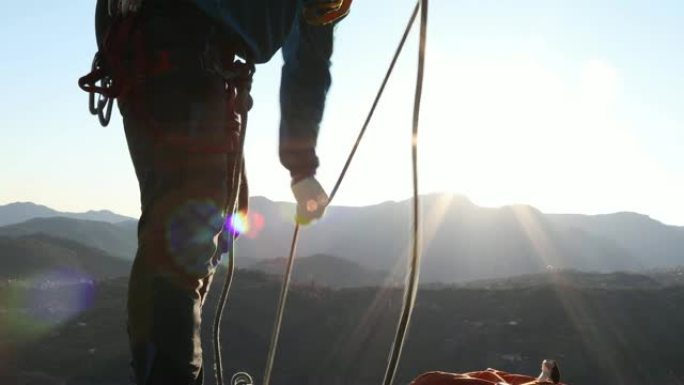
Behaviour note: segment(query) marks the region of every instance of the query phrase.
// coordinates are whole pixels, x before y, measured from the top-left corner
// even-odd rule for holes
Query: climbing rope
[[[329,201],[330,203],[336,195],[352,161],[363,137],[372,118],[390,77],[410,31],[415,21],[419,9],[420,3],[418,2],[413,10],[401,39],[392,59],[390,64],[372,105],[357,138],[347,159],[339,177],[330,194]]]
[[[229,156],[227,161],[233,165],[230,186],[234,186],[227,202],[229,209],[225,211],[232,214],[228,216],[229,225],[238,211],[241,182],[243,177],[244,149],[248,119],[248,113],[252,103],[249,94],[251,87],[251,80],[255,69],[253,64],[237,62],[232,64],[237,70],[233,78],[226,81],[236,83],[235,105],[240,116],[239,144],[236,152],[234,162]],[[215,314],[213,326],[213,342],[216,382],[220,385],[224,384],[221,352],[220,345],[220,325],[230,289],[234,272],[235,258],[235,246],[236,234],[234,230],[230,229],[227,276],[223,286]],[[234,376],[231,382],[236,385],[245,384],[245,382],[239,382],[239,377]],[[227,230],[225,225],[222,232]],[[232,86],[227,88],[232,91]]]
[[[415,302],[418,286],[420,266],[419,227],[419,204],[417,158],[418,131],[424,72],[427,26],[428,0],[420,0],[421,13],[419,49],[417,75],[414,103],[412,139],[413,199],[413,228],[412,255],[409,266],[408,281],[404,296],[404,302],[400,319],[398,324],[395,339],[391,351],[383,383],[385,385],[391,385],[395,377],[405,338],[409,325]]]
[[[417,138],[423,79],[427,20],[427,0],[419,0],[416,4],[381,85],[359,134],[339,177],[331,192],[328,205],[336,195],[352,161],[380,100],[410,31],[415,21],[419,9],[421,10],[418,70],[414,103],[412,137],[413,191],[413,230],[412,253],[409,268],[407,285],[404,296],[404,302],[395,337],[389,358],[383,384],[391,385],[395,376],[405,337],[409,324],[415,301],[418,284],[420,263],[419,232],[419,207],[417,161]],[[278,344],[287,297],[289,290],[301,225],[297,224],[294,230],[288,259],[281,288],[263,379],[263,385],[269,385]],[[215,319],[214,328],[214,345],[218,385],[224,385],[221,371],[220,354],[215,353],[221,349],[218,339],[218,330],[220,326],[220,318],[228,295],[234,272],[234,242],[231,243],[228,259],[228,270]],[[250,385],[254,382],[248,373],[239,372],[232,377],[231,385]]]

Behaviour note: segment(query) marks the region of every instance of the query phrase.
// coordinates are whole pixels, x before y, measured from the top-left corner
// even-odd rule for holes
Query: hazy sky
[[[684,225],[684,130],[684,78],[683,74],[684,5],[681,1],[521,0],[431,0],[425,92],[420,135],[421,188],[423,192],[445,191],[466,194],[477,204],[495,206],[512,203],[528,203],[548,212],[602,213],[634,210],[671,224]],[[93,28],[94,0],[45,1],[27,0],[5,3],[0,18],[0,87],[0,144],[0,204],[16,201],[32,201],[63,210],[77,211],[104,208],[135,216],[139,210],[137,185],[127,152],[118,111],[109,127],[103,129],[87,111],[87,96],[76,87],[76,79],[88,71],[95,48]],[[338,27],[333,72],[333,85],[319,142],[320,178],[326,187],[333,184],[366,113],[414,2],[401,0],[355,0],[351,15]],[[410,115],[415,74],[416,39],[414,33],[336,203],[358,206],[410,196]],[[291,200],[288,175],[277,160],[278,89],[280,58],[258,68],[246,150],[251,193],[279,200]]]

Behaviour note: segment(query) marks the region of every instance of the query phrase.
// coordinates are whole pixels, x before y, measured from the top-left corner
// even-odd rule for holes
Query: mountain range
[[[0,205],[0,226],[18,223],[34,218],[66,217],[70,218],[99,221],[113,223],[131,220],[135,220],[134,218],[114,213],[108,210],[92,210],[82,213],[61,212],[45,206],[30,202],[15,202],[4,205]]]
[[[684,266],[684,227],[665,225],[644,215],[633,213],[620,213],[601,215],[545,214],[530,206],[519,205],[490,208],[477,206],[464,197],[456,195],[427,195],[421,199],[423,231],[422,235],[423,257],[421,278],[423,283],[453,283],[537,273],[557,269],[570,269],[595,272],[634,271]],[[295,268],[295,279],[338,287],[395,281],[404,274],[410,239],[410,200],[363,207],[331,207],[321,222],[303,229],[297,255],[320,257],[299,260]],[[98,221],[81,219],[78,214],[65,214],[34,204],[11,204],[0,207],[0,236],[13,237],[42,234],[78,242],[90,248],[100,249],[113,256],[130,260],[136,249],[136,222],[129,218],[107,213]],[[253,228],[238,240],[237,266],[275,273],[289,250],[294,204],[273,201],[255,196],[250,203]],[[349,283],[340,281],[341,271],[346,271]],[[340,261],[346,261],[346,267],[340,271]]]
[[[0,236],[16,237],[39,234],[45,234],[57,238],[65,239],[81,243],[86,246],[99,249],[113,256],[124,259],[131,260],[135,253],[137,246],[137,221],[129,220],[116,223],[72,218],[68,217],[54,216],[56,217],[35,217],[24,222],[7,225],[0,228]]]
[[[666,268],[684,265],[684,227],[666,225],[644,215],[633,213],[619,213],[604,215],[569,215],[545,214],[530,206],[518,205],[495,208],[479,207],[464,197],[456,195],[429,195],[422,198],[423,247],[422,282],[442,282],[449,283],[541,272],[550,269],[571,269],[600,272],[623,271],[638,271],[643,269]],[[331,207],[321,222],[303,230],[298,247],[299,255],[325,254],[341,257],[365,267],[385,272],[392,277],[404,274],[410,242],[410,201],[384,203],[366,207]],[[286,256],[292,231],[291,218],[294,209],[292,205],[272,202],[262,198],[252,198],[251,205],[253,211],[262,214],[265,219],[263,228],[254,238],[244,237],[239,241],[238,256],[260,259]]]
[[[96,280],[127,275],[130,269],[129,263],[120,259],[113,257],[99,249],[88,247],[74,241],[43,234],[35,234],[16,237],[0,236],[0,279],[42,278],[46,280],[59,278],[64,279],[79,279]]]

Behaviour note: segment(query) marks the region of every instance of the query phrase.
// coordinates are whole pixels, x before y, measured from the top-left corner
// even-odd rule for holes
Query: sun
[[[619,71],[605,61],[594,58],[575,63],[570,70],[559,68],[532,54],[506,57],[456,57],[438,54],[432,60],[431,75],[427,82],[420,141],[422,147],[421,174],[424,190],[463,193],[479,204],[493,206],[515,203],[528,203],[548,208],[564,206],[588,207],[592,198],[589,188],[605,178],[606,165],[605,148],[616,143],[624,143],[629,134],[619,125],[613,106],[620,93]]]

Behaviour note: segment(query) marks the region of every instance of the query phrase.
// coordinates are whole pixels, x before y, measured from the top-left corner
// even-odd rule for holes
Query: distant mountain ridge
[[[462,195],[433,195],[422,196],[423,255],[421,283],[453,283],[537,273],[552,269],[570,269],[595,272],[633,271],[684,266],[684,227],[665,225],[646,216],[634,213],[621,213],[601,215],[545,214],[531,206],[517,205],[494,208],[479,207]],[[311,261],[298,257],[296,269],[311,269],[309,275],[321,277],[316,283],[343,286],[352,282],[365,282],[367,270],[379,272],[388,277],[402,277],[405,271],[410,239],[410,200],[398,202],[388,202],[366,207],[330,207],[325,217],[317,224],[303,229],[298,247],[298,256],[324,255],[338,257],[359,267],[340,270],[347,272],[347,283],[336,281],[334,273],[341,274],[335,259],[321,260],[314,270]],[[90,222],[74,219],[52,217],[32,220],[0,228],[0,235],[15,236],[41,233],[73,240],[127,258],[132,258],[136,247],[136,222],[131,220],[118,223]],[[251,213],[263,217],[263,225],[238,239],[238,261],[262,261],[287,256],[293,228],[294,203],[272,202],[264,197],[253,197],[250,201]]]
[[[0,279],[31,279],[44,274],[68,277],[81,277],[93,280],[126,276],[130,269],[130,263],[111,256],[101,250],[85,246],[79,243],[42,234],[16,237],[6,237],[0,236]]]
[[[105,222],[64,217],[38,217],[16,224],[0,227],[0,236],[16,237],[40,234],[44,234],[49,236],[78,242],[86,246],[99,249],[113,256],[129,260],[133,259],[137,246],[137,236],[136,229],[138,224],[134,221],[125,221],[113,224]]]
[[[577,229],[614,242],[620,247],[636,255],[648,255],[651,264],[661,266],[670,266],[678,264],[684,264],[684,227],[666,225],[645,215],[629,212],[621,212],[612,214],[592,215],[564,214],[546,214],[550,221],[562,227]]]
[[[556,268],[595,271],[634,270],[651,267],[646,259],[620,246],[614,241],[597,236],[581,229],[560,227],[553,223],[541,212],[529,206],[507,206],[500,208],[488,208],[478,207],[462,196],[447,196],[429,195],[422,198],[424,221],[422,282],[458,282],[476,279],[502,277],[543,271],[550,265]],[[340,256],[369,268],[402,274],[405,269],[410,237],[410,201],[384,203],[367,207],[331,207],[321,223],[304,229],[298,249],[300,255],[326,254]],[[286,255],[292,226],[282,207],[275,208],[271,201],[253,199],[252,208],[266,216],[266,225],[257,238],[240,240],[240,254],[255,258]],[[294,208],[290,206],[286,209],[293,213]]]
[[[77,213],[61,212],[42,205],[29,202],[17,202],[4,205],[0,205],[0,226],[4,226],[23,222],[35,218],[64,217],[77,219],[101,221],[105,222],[114,223],[131,220],[136,220],[133,218],[114,213],[108,210],[92,210],[82,213]]]

